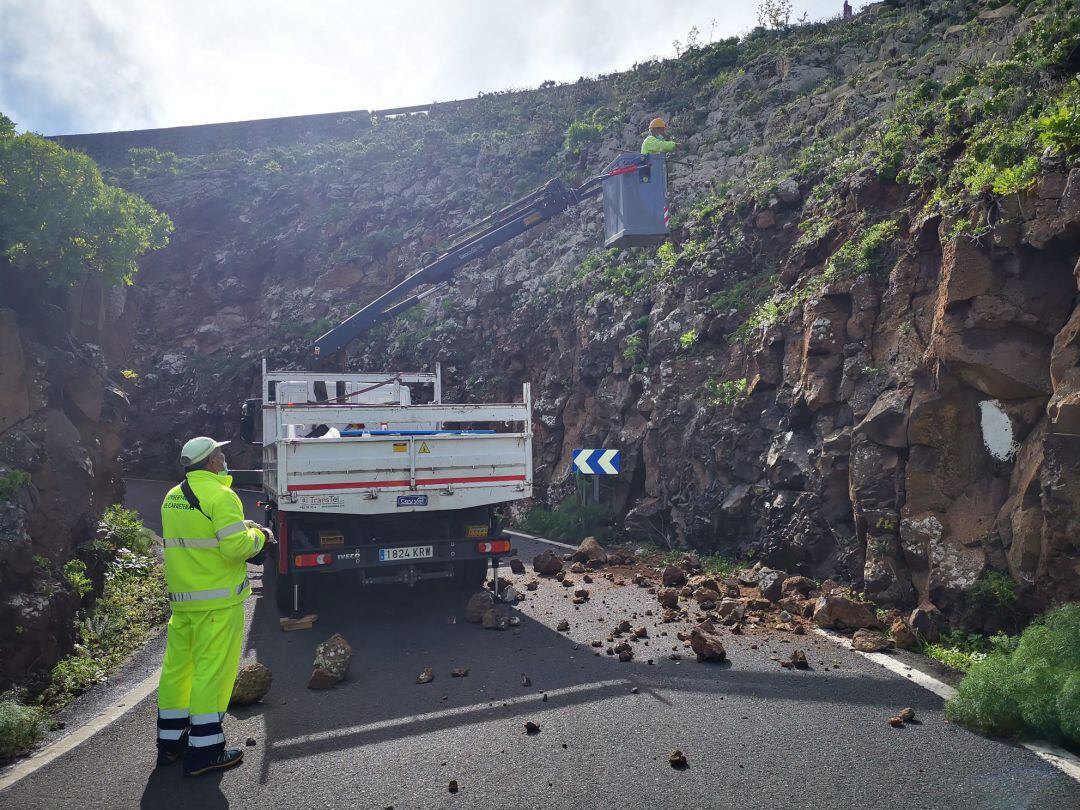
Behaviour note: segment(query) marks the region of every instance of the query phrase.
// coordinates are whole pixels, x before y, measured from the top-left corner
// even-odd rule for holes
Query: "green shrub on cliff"
[[[31,133],[15,134],[13,121],[0,114],[0,256],[17,268],[37,268],[52,286],[66,286],[78,281],[86,271],[99,273],[108,284],[129,283],[137,268],[134,260],[143,253],[165,246],[172,228],[171,220],[137,196],[105,183],[93,159]]]
[[[1009,737],[1039,737],[1080,746],[1080,603],[1073,603],[1054,610],[1025,629],[1014,651],[993,652],[973,666],[946,707],[947,716],[983,733]]]
[[[74,653],[53,666],[49,684],[38,697],[38,703],[49,709],[59,709],[90,686],[101,681],[133,652],[139,649],[168,615],[168,604],[163,571],[148,534],[135,512],[113,505],[102,516],[95,540],[87,550],[107,563],[102,595],[93,606],[79,612],[76,622],[77,641]],[[90,582],[85,578],[85,566],[69,564],[63,568],[65,575],[80,595]]]

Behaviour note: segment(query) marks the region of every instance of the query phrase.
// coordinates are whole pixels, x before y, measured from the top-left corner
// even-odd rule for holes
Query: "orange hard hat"
[[[658,117],[653,119],[649,124],[649,128],[652,129],[657,128],[666,129],[666,125],[665,121],[661,118]]]

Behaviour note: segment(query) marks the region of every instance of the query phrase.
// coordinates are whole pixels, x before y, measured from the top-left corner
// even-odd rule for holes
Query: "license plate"
[[[384,548],[379,550],[379,558],[380,562],[385,562],[429,558],[433,557],[433,546],[418,546],[416,547]]]

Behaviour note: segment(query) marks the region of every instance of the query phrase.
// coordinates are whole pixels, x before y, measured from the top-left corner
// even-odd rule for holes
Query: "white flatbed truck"
[[[281,611],[300,611],[305,589],[320,575],[348,572],[362,585],[448,579],[472,588],[482,585],[490,562],[514,553],[510,538],[502,532],[497,506],[532,496],[532,420],[529,384],[523,386],[521,402],[498,404],[449,404],[442,401],[441,368],[432,373],[345,373],[266,371],[264,362],[261,404],[264,502],[278,541],[276,556],[264,562],[267,582]],[[427,388],[431,399],[422,405],[413,403]]]

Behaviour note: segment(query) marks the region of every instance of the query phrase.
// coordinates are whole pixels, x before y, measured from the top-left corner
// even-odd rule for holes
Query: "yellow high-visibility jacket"
[[[266,540],[261,530],[248,528],[244,521],[243,507],[238,496],[231,488],[232,477],[198,469],[185,475],[202,511],[191,508],[179,484],[170,490],[161,507],[166,579],[172,611],[204,611],[228,607],[244,601],[251,593],[247,578],[246,559],[260,552]]]
[[[644,140],[641,149],[641,154],[668,153],[673,151],[677,146],[676,142],[667,140],[656,136],[650,133]]]

